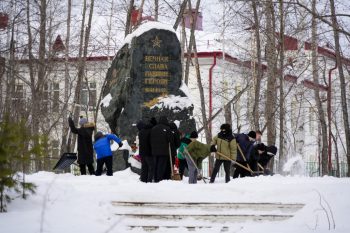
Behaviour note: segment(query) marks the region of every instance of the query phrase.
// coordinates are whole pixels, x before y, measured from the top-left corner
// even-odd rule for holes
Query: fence
[[[320,176],[319,164],[316,162],[305,162],[304,165],[304,175],[311,177],[316,177]],[[340,177],[347,177],[348,165],[346,162],[340,162],[339,167],[340,168],[339,171]],[[209,169],[208,163],[208,159],[207,159],[202,162],[203,174],[206,178],[207,177],[209,176],[209,172],[208,167]],[[223,166],[222,165],[217,176],[218,177],[223,177],[225,173],[224,172]],[[331,176],[336,176],[336,167],[335,169],[336,164],[337,163],[333,162],[333,168],[331,174]]]

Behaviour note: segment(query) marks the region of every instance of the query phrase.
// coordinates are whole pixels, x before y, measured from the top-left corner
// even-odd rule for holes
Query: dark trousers
[[[100,176],[102,173],[104,163],[105,164],[107,171],[107,176],[113,176],[113,172],[112,168],[113,164],[113,156],[108,156],[106,157],[102,157],[104,158],[97,159],[97,163],[96,176]]]
[[[163,180],[166,179],[167,175],[166,172],[170,162],[169,160],[169,156],[165,155],[167,156],[156,156],[155,159],[155,178],[154,176],[155,182],[158,182]]]
[[[219,171],[220,167],[223,162],[224,165],[225,175],[225,179],[226,183],[230,181],[230,175],[231,161],[227,160],[222,160],[216,159],[215,162],[213,171],[210,179],[210,183],[214,183],[216,176]]]
[[[154,177],[154,158],[151,156],[141,156],[141,171],[140,180],[143,182],[152,182]]]
[[[171,165],[169,159],[168,161],[168,166],[167,164],[163,179],[168,180],[172,179],[171,178]],[[175,156],[172,156],[172,165],[176,164],[175,163]]]
[[[243,168],[240,168],[242,167],[236,165],[235,171],[233,175],[233,177],[234,179],[239,177],[240,176],[242,178],[246,176],[251,176],[251,175],[248,171]],[[247,162],[241,161],[242,162],[237,162],[244,166],[247,167]]]
[[[88,169],[90,175],[94,175],[95,173],[95,171],[92,163],[90,164],[79,164],[79,168],[80,168],[81,175],[86,175],[86,167],[87,165]]]
[[[188,170],[188,167],[186,159],[179,159],[179,173],[182,180],[183,178],[183,177],[185,169],[186,167]]]

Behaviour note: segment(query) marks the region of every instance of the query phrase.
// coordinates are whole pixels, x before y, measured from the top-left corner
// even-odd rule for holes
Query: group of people
[[[159,118],[158,123],[154,117],[148,122],[141,121],[137,123],[139,144],[139,154],[141,158],[141,173],[140,180],[143,182],[158,182],[165,179],[170,179],[175,175],[173,171],[174,167],[178,169],[180,178],[182,179],[186,167],[188,171],[189,183],[197,183],[197,180],[202,178],[202,161],[212,153],[215,153],[215,164],[209,181],[213,184],[222,164],[223,164],[225,172],[225,181],[229,183],[231,174],[231,168],[235,169],[232,176],[235,178],[269,173],[267,166],[270,159],[277,153],[277,149],[274,145],[266,146],[261,142],[261,131],[251,131],[247,134],[242,133],[236,134],[233,133],[230,124],[224,124],[220,126],[220,131],[212,140],[210,145],[205,144],[198,141],[198,134],[195,130],[189,134],[180,133],[175,123],[169,123],[165,116]]]
[[[136,126],[138,130],[139,154],[141,158],[141,171],[140,180],[143,182],[158,182],[162,180],[174,179],[177,170],[180,179],[182,179],[187,167],[189,179],[189,183],[197,183],[197,180],[202,178],[202,161],[210,155],[215,153],[215,164],[210,179],[210,183],[214,183],[221,166],[223,163],[225,174],[225,181],[229,183],[231,174],[235,178],[240,177],[251,176],[263,173],[268,173],[267,165],[269,161],[276,154],[277,149],[274,145],[270,146],[265,146],[261,141],[261,131],[251,131],[247,134],[242,133],[234,134],[230,124],[225,124],[221,125],[219,133],[213,137],[210,145],[205,144],[198,141],[198,134],[195,130],[189,134],[181,133],[174,122],[169,122],[166,116],[161,116],[157,121],[154,117],[147,121],[139,121]],[[86,167],[88,168],[89,174],[98,176],[102,174],[103,168],[105,165],[108,177],[113,175],[113,157],[110,145],[111,140],[115,141],[121,148],[123,145],[122,140],[113,134],[104,134],[101,132],[97,132],[94,137],[94,144],[92,141],[92,136],[95,129],[95,125],[88,122],[86,118],[81,117],[79,121],[80,128],[76,128],[73,120],[69,117],[68,121],[72,133],[77,134],[78,142],[78,162],[82,176],[86,174]],[[95,149],[97,160],[96,172],[93,165],[93,152]],[[230,173],[232,168],[234,168],[234,172]]]
[[[102,173],[104,165],[107,171],[107,176],[113,176],[113,167],[112,169],[113,162],[112,151],[110,145],[110,141],[112,140],[118,143],[119,147],[123,147],[123,144],[117,136],[113,134],[104,134],[101,132],[97,132],[94,137],[95,141],[93,145],[92,136],[95,129],[95,124],[89,122],[85,117],[80,117],[79,124],[81,128],[76,128],[74,122],[70,116],[68,119],[69,126],[72,133],[77,134],[77,143],[78,157],[77,162],[79,166],[81,175],[86,175],[86,168],[87,166],[90,175],[100,176]],[[93,157],[93,152],[95,149],[97,161],[96,172],[93,165],[94,160]]]

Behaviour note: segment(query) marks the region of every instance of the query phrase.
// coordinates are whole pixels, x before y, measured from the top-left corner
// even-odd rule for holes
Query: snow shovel
[[[174,173],[173,165],[172,161],[171,150],[170,143],[169,145],[169,156],[170,160],[171,172],[171,180],[172,180],[180,181],[181,180],[181,176],[180,175],[178,172]]]
[[[243,158],[244,162],[247,162],[246,159],[246,158],[238,142],[237,145],[237,146]],[[252,171],[250,167],[248,163],[247,164],[247,166],[250,171]],[[252,172],[250,173],[254,174]]]
[[[196,164],[188,151],[187,148],[184,148],[184,151],[190,159],[193,164],[197,170],[198,172],[198,174],[200,174],[205,184],[206,183],[208,183],[204,180],[209,178],[204,177],[202,173],[198,168]]]
[[[67,152],[69,153],[63,153],[63,154],[59,160],[54,167],[53,170],[64,170],[74,163],[77,159],[77,153],[73,153]]]
[[[246,159],[246,158],[239,144],[237,142],[237,146],[245,162],[247,162]],[[254,172],[255,174],[259,174],[264,173],[264,169],[261,165],[257,162],[259,169],[260,167],[263,171],[261,173],[260,171]],[[252,170],[251,169],[248,163],[247,164],[248,169]],[[253,173],[251,174],[253,175]]]
[[[62,154],[62,155],[54,167],[53,170],[64,170],[69,167],[73,164],[78,165],[74,163],[77,159],[77,153],[70,152],[66,152]],[[69,146],[71,138],[71,130],[69,127],[68,136],[66,142],[67,148],[65,149],[69,150]],[[71,117],[71,112],[70,115]]]
[[[219,152],[216,152],[216,153],[225,158],[229,160],[240,167],[253,174],[255,172],[253,171],[248,167],[248,168],[237,162],[231,159],[227,156]]]

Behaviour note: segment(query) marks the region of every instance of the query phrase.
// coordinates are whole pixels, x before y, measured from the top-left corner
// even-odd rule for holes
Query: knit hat
[[[255,139],[256,139],[256,135],[255,131],[250,131],[248,134],[249,137]]]
[[[169,124],[168,120],[166,116],[160,116],[159,119],[158,123],[161,124],[165,125],[169,125]]]
[[[150,123],[154,126],[157,125],[157,121],[155,117],[153,117],[150,119]]]
[[[81,117],[79,121],[79,125],[82,126],[88,122],[86,118],[82,117]]]
[[[198,138],[198,133],[196,131],[192,131],[194,132],[191,132],[190,137],[191,138]]]
[[[95,135],[94,137],[95,141],[95,142],[101,138],[105,136],[104,135],[101,131],[98,131]]]
[[[145,128],[145,124],[142,120],[140,121],[136,124],[136,126],[139,131]]]
[[[260,144],[257,144],[256,148],[258,149],[256,150],[265,151],[266,147],[263,143],[259,143]]]
[[[169,125],[170,129],[173,130],[177,130],[178,129],[176,124],[173,122],[172,121]]]
[[[220,128],[220,130],[228,131],[232,129],[231,128],[230,124],[224,123],[226,124],[222,124]]]
[[[270,154],[276,155],[277,151],[277,147],[273,145],[269,146],[267,146],[267,152]]]

